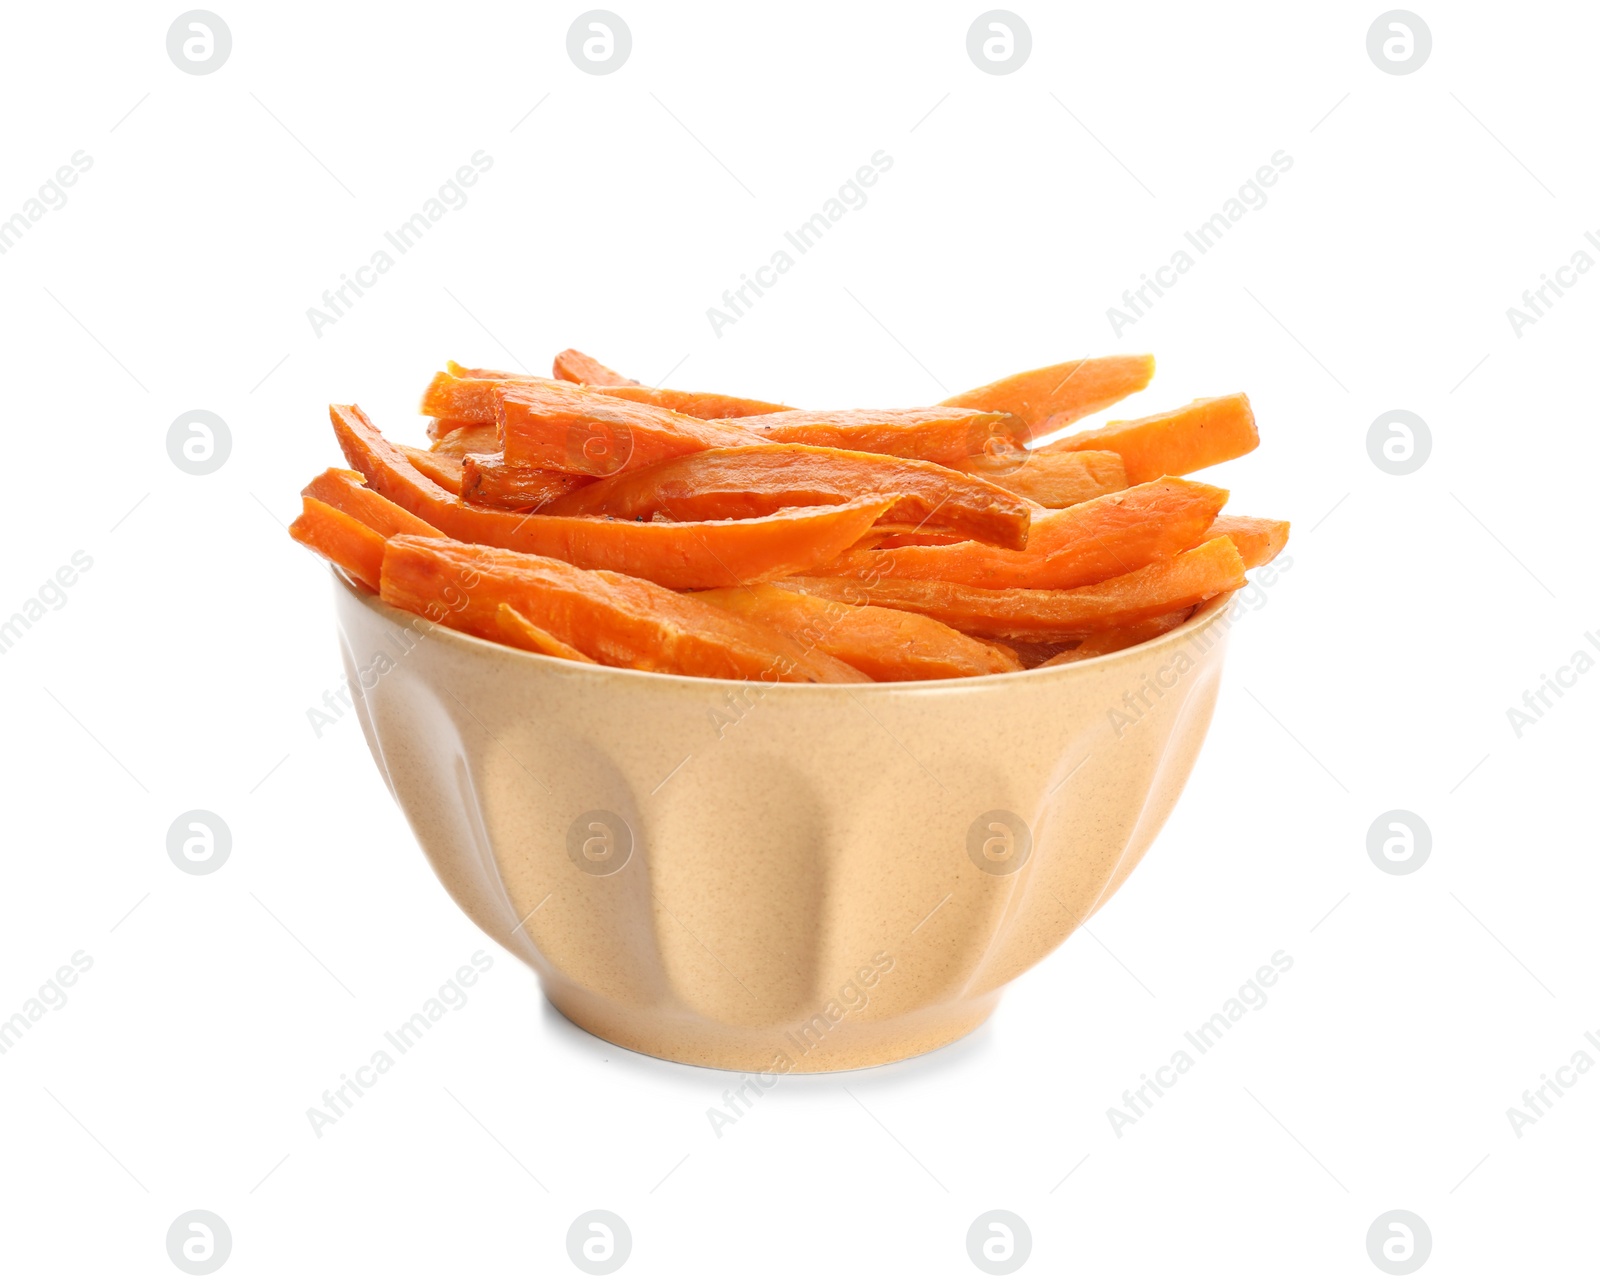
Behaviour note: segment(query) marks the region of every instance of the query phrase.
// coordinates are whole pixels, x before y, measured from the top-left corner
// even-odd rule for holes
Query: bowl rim
[[[769,692],[834,692],[854,697],[868,691],[929,691],[948,692],[1003,683],[1042,682],[1071,682],[1067,676],[1081,675],[1138,657],[1170,650],[1201,634],[1229,609],[1237,590],[1214,597],[1183,624],[1151,640],[1081,662],[987,675],[860,683],[803,683],[694,676],[606,666],[554,657],[494,642],[387,604],[336,566],[330,568],[337,589],[358,605],[404,630],[422,622],[424,637],[487,660],[494,657],[518,659],[511,664],[548,668],[593,680],[726,689],[730,685],[759,685]]]

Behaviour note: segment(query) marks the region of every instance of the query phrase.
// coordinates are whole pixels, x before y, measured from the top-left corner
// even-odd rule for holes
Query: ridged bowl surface
[[[969,1032],[989,1016],[1004,985],[1053,950],[1121,886],[1168,816],[1197,757],[1215,702],[1227,637],[1226,597],[1161,639],[1089,662],[978,679],[872,685],[748,684],[593,667],[505,648],[400,613],[336,576],[337,617],[350,687],[372,755],[446,889],[483,931],[535,969],[551,1002],[577,1025],[612,1043],[681,1063],[764,1072],[823,1071],[878,1065],[936,1048]]]

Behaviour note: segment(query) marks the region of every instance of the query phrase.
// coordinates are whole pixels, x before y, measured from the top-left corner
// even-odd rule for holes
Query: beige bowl
[[[1005,984],[1058,946],[1121,885],[1162,826],[1193,766],[1215,703],[1227,633],[1226,598],[1159,640],[1079,664],[966,680],[858,685],[750,684],[599,668],[514,650],[421,621],[335,578],[343,657],[371,752],[444,885],[479,928],[535,969],[552,1004],[581,1028],[623,1047],[683,1063],[763,1072],[820,1071],[874,1066],[938,1048],[981,1025]]]

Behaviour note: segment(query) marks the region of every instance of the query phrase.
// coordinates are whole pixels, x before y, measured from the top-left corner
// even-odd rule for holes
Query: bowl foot
[[[626,1009],[584,990],[548,978],[543,985],[551,1004],[576,1026],[614,1045],[668,1061],[709,1068],[757,1073],[804,1073],[855,1070],[891,1063],[943,1047],[975,1030],[990,1016],[998,1000],[997,992],[883,1019],[874,1017],[871,1005],[858,1012],[845,1012],[836,1022],[821,1012],[785,1025],[762,1028],[735,1026],[680,1011]]]

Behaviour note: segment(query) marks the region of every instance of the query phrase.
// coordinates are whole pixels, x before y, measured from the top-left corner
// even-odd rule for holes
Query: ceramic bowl
[[[1227,639],[1226,598],[1210,604],[1175,632],[1122,652],[1076,664],[976,679],[853,685],[748,684],[596,667],[518,651],[428,623],[335,578],[343,659],[370,751],[445,887],[482,931],[534,968],[551,1003],[577,1025],[614,1044],[677,1062],[762,1073],[870,1067],[934,1049],[969,1033],[989,1016],[1004,985],[1049,953],[1120,887],[1166,820],[1195,761],[1214,707]]]

